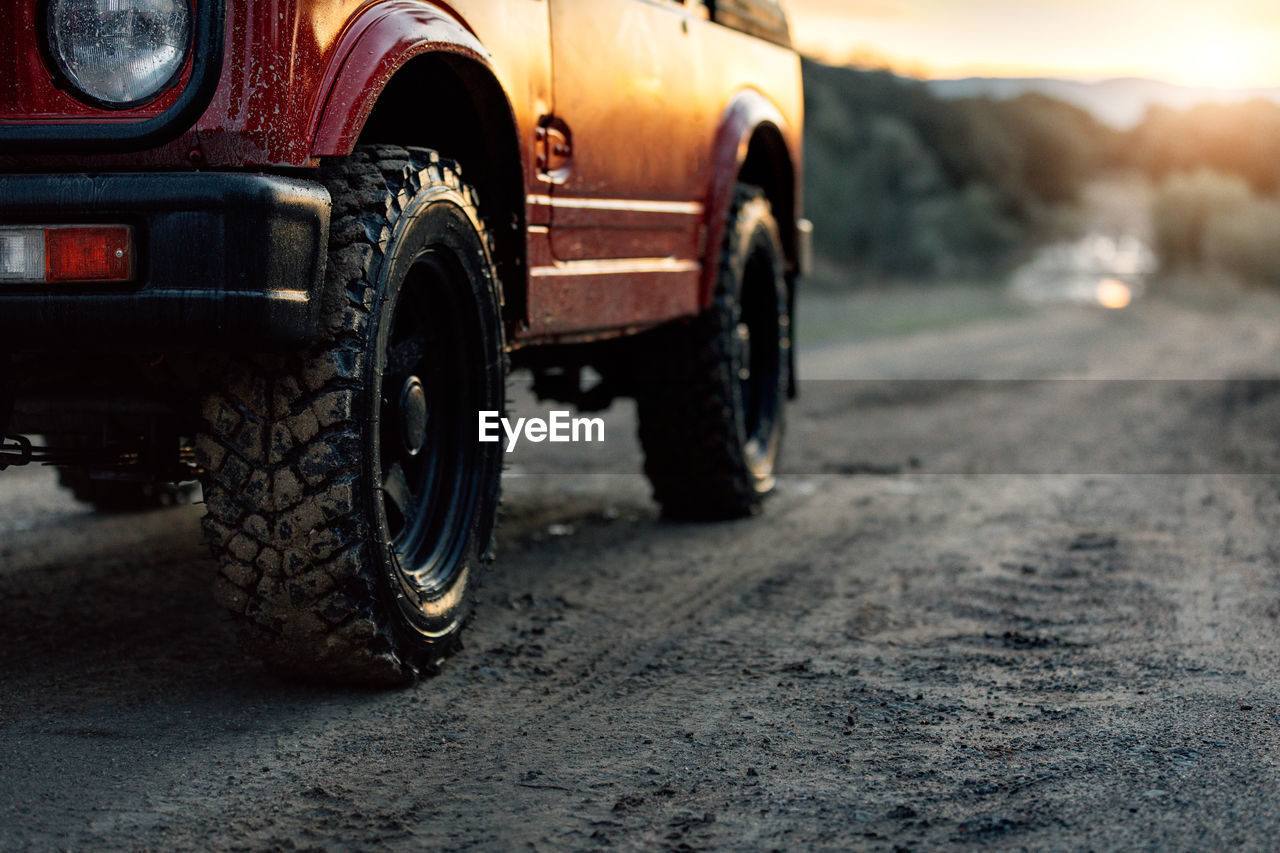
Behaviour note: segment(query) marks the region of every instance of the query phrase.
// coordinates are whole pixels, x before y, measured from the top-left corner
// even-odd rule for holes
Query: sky
[[[1280,3],[1275,0],[783,0],[791,15],[793,35],[801,51],[830,61],[884,68],[921,78],[1049,76],[1091,80],[1128,76],[1146,77],[1186,85],[1230,88],[1280,85]]]

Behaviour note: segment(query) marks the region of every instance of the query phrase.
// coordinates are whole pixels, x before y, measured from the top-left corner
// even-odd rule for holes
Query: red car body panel
[[[407,63],[424,54],[447,54],[474,64],[495,80],[507,99],[524,177],[525,280],[503,282],[508,291],[521,289],[524,314],[511,330],[516,345],[619,332],[695,314],[708,305],[734,186],[752,140],[764,129],[779,141],[789,174],[780,183],[792,197],[774,203],[796,217],[803,111],[798,57],[791,50],[712,22],[705,5],[690,0],[454,0],[451,4],[406,0],[228,0],[221,76],[211,101],[195,124],[166,144],[131,153],[0,154],[0,172],[43,172],[182,170],[307,170],[323,157],[349,154],[386,85]],[[0,0],[0,19],[12,22],[18,46],[0,56],[0,125],[130,122],[158,115],[177,97],[182,83],[141,109],[113,111],[87,106],[58,86],[38,45],[35,5],[27,0]],[[783,221],[784,239],[795,263],[794,221]],[[422,110],[431,111],[431,92],[422,92]]]

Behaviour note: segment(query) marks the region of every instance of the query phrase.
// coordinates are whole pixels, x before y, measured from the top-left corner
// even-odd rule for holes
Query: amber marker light
[[[43,283],[66,282],[113,282],[128,281],[133,278],[134,252],[131,227],[125,226],[0,226],[0,282]]]

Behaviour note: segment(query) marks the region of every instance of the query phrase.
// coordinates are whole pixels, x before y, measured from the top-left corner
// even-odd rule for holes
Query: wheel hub
[[[402,439],[405,451],[411,456],[416,456],[421,453],[426,443],[428,412],[425,389],[417,376],[410,376],[403,385],[399,403]]]

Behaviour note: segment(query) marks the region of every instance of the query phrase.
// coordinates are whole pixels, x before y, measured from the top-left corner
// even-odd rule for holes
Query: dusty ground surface
[[[1083,308],[1038,309],[990,324],[828,346],[808,353],[805,397],[792,411],[787,474],[763,518],[716,526],[663,524],[648,500],[625,406],[609,419],[607,451],[524,446],[513,458],[499,563],[490,574],[465,648],[439,676],[410,690],[380,693],[327,690],[281,683],[238,656],[208,592],[212,569],[198,537],[198,507],[114,518],[89,514],[57,490],[48,471],[7,471],[0,487],[0,846],[54,848],[332,848],[541,849],[1268,849],[1280,834],[1280,389],[1264,381],[1280,364],[1280,303],[1253,298],[1205,309],[1147,301],[1121,314]]]

